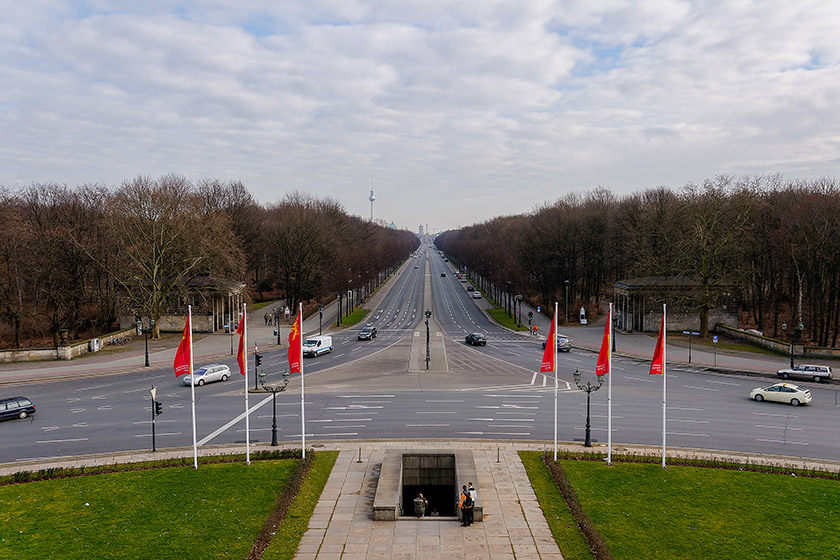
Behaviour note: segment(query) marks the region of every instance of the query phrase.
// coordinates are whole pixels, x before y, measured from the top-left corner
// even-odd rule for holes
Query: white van
[[[318,336],[306,339],[303,343],[303,357],[315,357],[332,351],[333,347],[332,336]]]

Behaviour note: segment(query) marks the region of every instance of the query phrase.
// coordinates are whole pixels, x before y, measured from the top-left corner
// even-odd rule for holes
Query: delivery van
[[[303,357],[315,357],[332,351],[333,347],[332,336],[317,336],[306,339],[303,343]]]

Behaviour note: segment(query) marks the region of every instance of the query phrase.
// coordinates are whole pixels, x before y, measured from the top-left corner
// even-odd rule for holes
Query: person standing
[[[425,514],[425,510],[428,502],[422,494],[423,493],[418,493],[414,501],[414,508],[415,514],[417,518],[422,518]]]
[[[466,485],[463,485],[459,501],[459,506],[461,510],[462,527],[467,527],[472,524],[473,512],[473,501],[469,491]]]

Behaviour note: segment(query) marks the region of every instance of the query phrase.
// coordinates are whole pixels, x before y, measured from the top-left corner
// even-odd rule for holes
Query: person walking
[[[414,501],[414,508],[415,514],[417,518],[421,518],[425,516],[425,510],[428,502],[422,494],[423,493],[418,493]]]
[[[466,485],[463,485],[459,500],[459,505],[461,512],[462,527],[467,527],[472,524],[473,510],[473,501],[469,491]]]

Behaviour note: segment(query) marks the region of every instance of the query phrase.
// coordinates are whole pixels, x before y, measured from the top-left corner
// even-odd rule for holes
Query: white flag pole
[[[194,455],[194,468],[198,469],[197,454],[196,418],[195,401],[195,387],[194,366],[192,322],[191,317],[191,305],[188,305],[189,342],[190,346],[190,359],[189,370],[191,381],[191,402],[192,424],[193,445]]]
[[[241,345],[243,353],[242,359],[244,366],[243,373],[244,371],[245,407],[246,438],[246,465],[250,465],[250,444],[249,421],[249,395],[248,361],[247,350],[248,346],[247,337],[247,304],[243,302],[242,319],[242,332],[243,340]]]
[[[301,396],[301,442],[302,458],[305,459],[305,418],[304,395],[304,379],[303,356],[302,350],[303,342],[303,326],[302,303],[299,303],[300,330],[299,335],[299,345],[298,354],[300,358]]]
[[[607,328],[608,336],[607,342],[608,358],[608,435],[607,465],[611,465],[611,437],[612,433],[611,422],[612,418],[611,413],[611,406],[612,402],[611,397],[611,389],[612,369],[611,365],[612,351],[612,338],[613,334],[612,329],[612,303],[610,303],[609,307]]]
[[[547,342],[552,345],[554,378],[555,383],[554,390],[554,461],[557,461],[558,445],[558,385],[559,387],[557,368],[557,346],[556,342],[557,338],[557,322],[558,302],[555,302],[555,309],[552,330],[554,334],[553,339]]]
[[[662,365],[663,387],[662,425],[662,468],[666,468],[666,335],[667,331],[666,326],[666,304],[663,304],[662,339]]]

